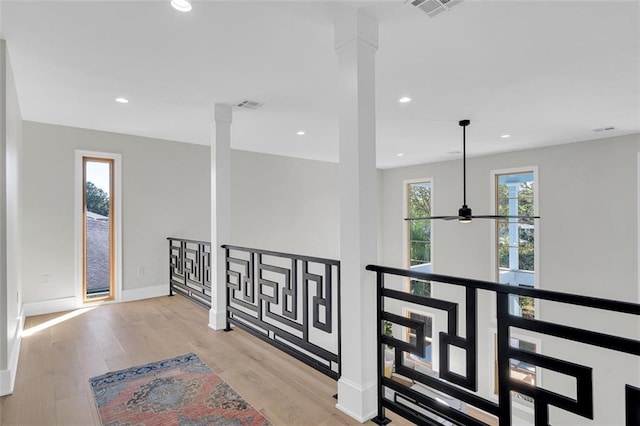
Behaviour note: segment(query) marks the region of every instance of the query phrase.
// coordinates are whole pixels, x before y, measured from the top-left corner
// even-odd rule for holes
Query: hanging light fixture
[[[192,10],[192,6],[189,0],[171,0],[171,6],[175,9],[181,12],[188,12]]]
[[[411,218],[405,218],[405,220],[427,220],[432,219],[453,220],[457,220],[462,223],[469,223],[474,219],[517,219],[526,220],[539,219],[539,216],[502,215],[472,215],[472,209],[466,204],[466,128],[470,123],[469,119],[459,121],[459,125],[463,128],[463,197],[463,202],[462,206],[458,211],[458,215],[444,216],[434,216]]]

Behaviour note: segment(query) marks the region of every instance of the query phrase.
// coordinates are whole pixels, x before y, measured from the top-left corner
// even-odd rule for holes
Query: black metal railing
[[[512,421],[512,393],[524,395],[532,404],[535,425],[549,425],[549,406],[554,406],[588,419],[594,419],[593,382],[593,368],[510,345],[511,328],[533,332],[538,334],[599,347],[633,356],[640,357],[640,341],[540,320],[520,317],[509,312],[509,298],[513,295],[630,315],[636,330],[640,313],[640,304],[629,303],[543,290],[502,285],[495,283],[373,265],[369,265],[366,269],[377,273],[378,414],[373,422],[386,425],[385,407],[417,424],[438,425],[444,422],[459,425],[485,425],[492,422],[501,425],[510,425]],[[498,402],[478,396],[477,327],[477,302],[478,290],[493,292],[496,297],[497,318],[496,341]],[[425,353],[425,322],[413,317],[395,314],[391,311],[404,304],[420,305],[432,311],[444,311],[447,319],[447,329],[432,337],[439,345],[438,355],[439,372],[423,371],[405,365],[405,360],[409,354],[422,357]],[[458,335],[458,303],[415,295],[385,287],[385,276],[396,276],[462,287],[465,293],[465,338]],[[575,397],[563,395],[512,377],[511,366],[513,360],[575,378]],[[627,383],[625,387],[625,416],[627,425],[640,425],[640,388]],[[450,364],[451,346],[465,352],[465,373],[451,371]],[[384,328],[389,323],[412,330],[416,341],[396,338]],[[385,346],[393,349],[394,374],[385,373]],[[464,405],[474,407],[475,413],[451,403],[446,404],[437,395],[448,397]],[[385,310],[385,300],[390,309]],[[627,380],[639,380],[631,376]]]
[[[211,261],[210,257],[211,249],[211,244],[208,242],[169,237],[169,258],[170,262],[169,281],[169,295],[173,295],[174,292],[179,293],[200,304],[208,308],[211,308]]]
[[[226,251],[227,291],[227,329],[231,323],[257,336],[334,379],[340,378],[340,262],[335,260],[226,245],[222,245]]]

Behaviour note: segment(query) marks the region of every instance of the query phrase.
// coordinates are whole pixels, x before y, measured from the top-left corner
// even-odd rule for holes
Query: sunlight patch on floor
[[[74,311],[69,312],[58,317],[45,322],[35,326],[28,329],[23,330],[21,336],[23,337],[27,337],[44,330],[54,326],[68,320],[76,317],[83,314],[96,308],[95,305],[94,307],[90,307],[78,309]]]

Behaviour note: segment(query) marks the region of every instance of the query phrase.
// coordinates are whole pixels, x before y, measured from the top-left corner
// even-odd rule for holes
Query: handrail
[[[210,245],[210,241],[206,241],[187,239],[175,237],[168,237],[165,239],[169,240],[180,241],[198,244],[201,244]]]
[[[512,286],[491,282],[473,279],[438,274],[421,272],[404,269],[374,265],[367,265],[366,270],[407,277],[418,280],[427,281],[434,281],[483,290],[487,290],[499,293],[527,296],[551,301],[625,313],[635,315],[640,315],[640,304],[581,295],[577,295],[547,290]]]
[[[340,261],[332,259],[303,255],[267,250],[238,246],[223,244],[225,245],[220,246],[224,249],[238,250],[257,253],[255,254],[260,254],[293,259],[312,262],[321,263],[338,266],[340,265]]]

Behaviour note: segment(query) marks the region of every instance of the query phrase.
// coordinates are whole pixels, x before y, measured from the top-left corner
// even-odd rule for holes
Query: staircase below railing
[[[175,238],[169,237],[169,258],[170,262],[169,281],[169,294],[179,293],[200,304],[208,308],[211,308],[211,278],[210,261],[211,245],[209,242]]]
[[[586,344],[640,357],[640,341],[514,315],[509,312],[509,295],[514,295],[619,313],[632,315],[630,328],[635,322],[637,330],[640,305],[636,304],[528,288],[522,288],[481,281],[379,266],[370,265],[366,268],[377,273],[378,415],[373,422],[386,425],[385,407],[417,424],[438,425],[445,424],[468,425],[485,425],[491,423],[510,425],[512,421],[511,392],[525,396],[532,404],[536,425],[549,425],[549,407],[554,406],[588,419],[594,419],[593,382],[592,367],[514,347],[509,343],[513,336],[510,328],[532,331],[538,334]],[[497,317],[496,335],[498,402],[483,398],[476,393],[478,376],[477,307],[478,290],[488,291],[496,295]],[[460,337],[458,325],[459,305],[455,302],[411,294],[385,287],[385,276],[396,276],[460,287],[465,291],[465,337]],[[439,344],[439,352],[432,355],[438,357],[439,372],[407,367],[405,360],[407,356],[425,357],[425,321],[396,312],[403,305],[417,306],[429,311],[443,311],[447,319],[446,332],[433,333],[433,341]],[[513,360],[575,378],[575,397],[563,395],[512,377],[511,364]],[[626,425],[640,425],[640,388],[625,383],[625,411]],[[464,352],[464,373],[456,373],[450,368],[452,347]],[[402,329],[413,330],[414,342],[390,335],[388,322]],[[385,376],[385,346],[392,349],[395,370],[392,376],[388,365]],[[461,405],[476,407],[471,410],[460,410]],[[625,380],[638,381],[639,377],[629,377]]]

